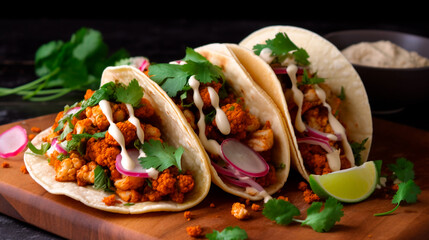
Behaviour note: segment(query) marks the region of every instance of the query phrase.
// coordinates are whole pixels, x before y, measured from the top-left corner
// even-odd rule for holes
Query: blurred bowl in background
[[[394,113],[402,110],[407,106],[424,102],[429,102],[429,67],[409,68],[387,68],[367,66],[356,64],[352,64],[360,76],[365,86],[373,113]],[[414,51],[424,57],[429,58],[429,39],[424,37],[406,33],[383,30],[348,30],[329,33],[324,36],[327,40],[334,44],[340,51],[351,45],[363,42],[375,42],[381,40],[387,40],[409,51]]]

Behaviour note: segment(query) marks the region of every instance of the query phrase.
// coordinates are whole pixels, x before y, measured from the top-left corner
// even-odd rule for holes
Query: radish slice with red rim
[[[53,146],[55,150],[58,150],[56,151],[62,154],[66,154],[68,153],[60,144],[56,138],[54,138],[53,140],[52,138],[51,144],[52,148]]]
[[[269,170],[269,166],[263,158],[257,153],[252,149],[239,141],[235,139],[230,138],[223,141],[221,145],[221,150],[225,161],[241,173],[251,177],[261,177],[266,175]]]
[[[127,151],[132,161],[134,161],[134,169],[130,170],[125,169],[121,164],[122,156],[121,154],[118,154],[116,158],[116,162],[115,164],[116,168],[120,173],[128,176],[146,178],[155,178],[158,173],[158,171],[153,169],[144,169],[138,161],[139,154],[140,154],[138,150],[136,149],[128,149]]]
[[[17,155],[22,151],[24,150],[27,145],[28,141],[27,132],[22,126],[18,125],[17,125],[13,127],[12,127],[4,132],[0,135],[0,157],[5,158],[12,157]]]

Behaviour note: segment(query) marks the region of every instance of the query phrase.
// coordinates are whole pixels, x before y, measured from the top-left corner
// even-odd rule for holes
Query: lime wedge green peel
[[[362,201],[369,197],[374,191],[378,181],[378,177],[377,168],[372,160],[361,165],[323,175],[317,175],[311,174],[309,178],[309,183],[314,193],[316,193],[319,197],[324,198],[332,197],[342,202],[354,203]]]

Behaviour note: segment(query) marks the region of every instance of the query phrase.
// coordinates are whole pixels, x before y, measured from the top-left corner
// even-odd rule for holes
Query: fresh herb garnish
[[[181,171],[181,157],[184,151],[183,147],[176,148],[158,140],[151,139],[147,142],[144,142],[141,146],[147,157],[142,157],[138,159],[140,163],[145,169],[154,168],[161,172],[168,168],[172,166],[176,166]]]
[[[341,88],[341,91],[339,95],[338,96],[339,99],[343,101],[344,99],[345,101],[346,96],[345,91],[343,85]]]
[[[272,56],[276,56],[278,62],[283,62],[286,58],[293,57],[297,63],[303,66],[307,66],[311,63],[308,60],[309,56],[305,49],[297,47],[289,38],[286,33],[277,33],[274,39],[269,39],[265,41],[265,44],[258,44],[253,47],[253,51],[254,51],[256,55],[260,55],[261,51],[265,48],[269,48],[272,52]]]
[[[129,56],[126,50],[121,49],[108,57],[108,46],[104,43],[100,32],[89,28],[82,28],[73,34],[68,42],[64,42],[60,40],[48,42],[39,47],[35,54],[35,72],[39,78],[23,85],[13,88],[0,88],[0,97],[15,94],[23,96],[23,99],[34,101],[47,101],[55,99],[73,91],[83,91],[89,88],[94,89],[98,87],[102,72],[107,66],[113,65],[118,60]]]
[[[361,152],[366,149],[365,146],[365,145],[368,140],[368,137],[361,142],[362,143],[354,142],[350,143],[355,160],[355,164],[358,165],[360,165],[362,162]]]
[[[243,240],[248,239],[248,235],[247,235],[246,231],[237,226],[233,227],[229,226],[220,232],[214,229],[212,233],[205,234],[207,235],[204,236],[210,240]]]
[[[40,149],[37,148],[29,141],[27,145],[30,150],[34,153],[38,155],[42,155],[46,153],[49,149],[51,145],[49,144],[51,143],[43,143],[40,148]]]
[[[407,203],[413,203],[417,202],[417,197],[421,192],[420,188],[414,181],[414,172],[413,168],[414,164],[405,158],[396,158],[396,164],[389,164],[388,167],[394,173],[393,177],[395,177],[402,182],[398,184],[398,189],[395,195],[393,196],[392,203],[397,205],[391,210],[383,213],[374,214],[374,216],[383,216],[391,214],[399,208],[401,202],[405,201]]]
[[[304,69],[303,74],[302,81],[298,84],[299,86],[304,85],[309,85],[322,83],[326,80],[324,78],[320,78],[316,76],[311,77],[310,78],[306,69]]]
[[[72,134],[72,139],[68,141],[67,142],[66,150],[69,152],[73,150],[76,150],[83,155],[85,155],[85,148],[84,150],[85,145],[82,141],[85,139],[95,138],[96,139],[100,138],[104,138],[105,136],[106,131],[102,132],[100,132],[93,134],[84,133],[80,134]]]
[[[175,97],[181,91],[188,90],[190,89],[187,84],[190,76],[195,75],[195,78],[202,83],[218,82],[220,79],[224,79],[223,73],[221,68],[212,64],[200,54],[191,48],[187,48],[185,58],[183,59],[186,63],[182,65],[176,64],[160,63],[162,64],[153,64],[149,66],[149,74],[150,78],[163,88],[166,93],[171,97]]]
[[[95,169],[94,170],[94,183],[93,187],[98,190],[103,190],[109,192],[113,191],[112,190],[112,183],[108,175],[100,165],[97,165]]]
[[[126,103],[130,104],[134,107],[139,107],[141,99],[144,95],[143,90],[136,79],[132,79],[128,85],[120,83],[109,82],[104,84],[92,94],[92,95],[89,99],[82,102],[82,108],[84,108],[98,104],[102,100],[106,100],[116,102]]]
[[[302,225],[307,225],[311,227],[318,232],[327,232],[334,226],[336,222],[339,222],[344,213],[342,210],[343,205],[333,198],[331,197],[325,201],[324,207],[322,202],[313,202],[307,210],[307,215],[304,220],[293,218],[300,215],[300,211],[296,206],[289,202],[281,199],[272,199],[267,202],[262,213],[265,216],[269,219],[274,221],[278,224],[283,225],[287,225],[293,222],[298,222]]]

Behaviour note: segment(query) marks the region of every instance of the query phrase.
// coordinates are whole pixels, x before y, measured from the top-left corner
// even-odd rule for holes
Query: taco
[[[25,164],[31,177],[50,193],[66,195],[91,207],[105,211],[128,214],[135,214],[159,211],[181,211],[195,206],[205,198],[209,191],[211,180],[205,152],[191,128],[186,124],[186,120],[168,96],[163,94],[159,87],[151,81],[139,69],[129,66],[107,67],[103,72],[100,88],[95,91],[88,89],[83,100],[65,108],[57,116],[52,126],[41,133],[31,142],[24,156]]]
[[[359,76],[352,66],[334,45],[315,33],[301,28],[289,26],[269,26],[256,31],[245,38],[238,45],[228,45],[230,49],[260,87],[268,93],[280,109],[288,125],[289,137],[292,147],[291,160],[294,166],[308,182],[309,174],[315,174],[319,175],[352,167],[361,164],[367,160],[372,140],[372,120],[370,107],[365,88]]]
[[[273,101],[253,82],[248,74],[234,58],[223,44],[214,43],[194,49],[187,47],[185,59],[168,63],[150,64],[148,74],[151,79],[160,85],[182,111],[184,115],[204,146],[210,159],[210,167],[212,175],[212,181],[223,190],[231,194],[252,200],[270,199],[272,194],[282,188],[288,178],[290,163],[290,152],[286,132],[286,125]]]

